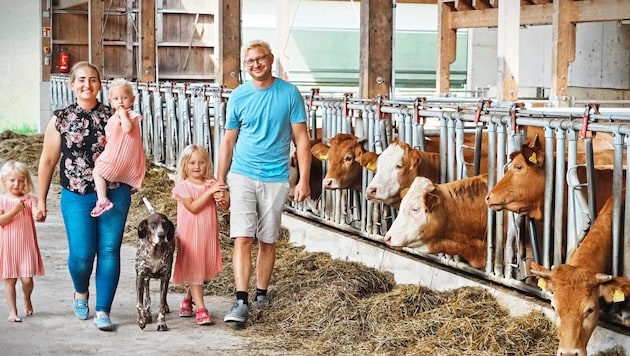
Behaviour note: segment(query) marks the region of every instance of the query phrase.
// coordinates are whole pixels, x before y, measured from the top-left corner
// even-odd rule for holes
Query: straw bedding
[[[534,311],[522,316],[512,317],[486,289],[475,287],[467,287],[441,292],[417,285],[397,285],[390,274],[357,263],[334,260],[326,253],[307,253],[301,248],[289,244],[288,231],[284,228],[277,249],[277,260],[270,290],[271,306],[263,311],[253,309],[246,327],[235,331],[244,336],[254,338],[253,348],[276,349],[280,352],[308,355],[332,354],[415,355],[554,355],[558,344],[555,327],[542,313]],[[156,209],[176,222],[176,204],[171,198],[172,187],[171,172],[149,163],[143,187],[133,198],[124,239],[125,243],[135,244],[137,223],[146,215],[146,208],[142,202],[142,196],[146,196]],[[35,176],[44,135],[20,135],[6,130],[0,134],[0,157],[4,160],[13,159],[26,162]],[[216,279],[207,283],[204,288],[207,295],[231,296],[233,292],[231,254],[232,246],[228,234],[229,212],[220,211],[220,231],[224,270]],[[625,355],[624,348],[616,347],[597,355]],[[183,291],[182,286],[171,286],[178,291]],[[250,290],[255,288],[253,278]]]

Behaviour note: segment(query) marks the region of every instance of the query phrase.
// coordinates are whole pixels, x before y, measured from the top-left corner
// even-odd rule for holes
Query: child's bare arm
[[[6,212],[2,210],[0,214],[0,225],[5,225],[11,222],[12,219],[20,212],[25,208],[25,204],[23,200],[21,200],[20,203],[16,204],[12,209],[7,212]]]
[[[116,108],[116,113],[119,117],[121,122],[121,127],[124,133],[129,133],[137,123],[131,117],[128,109],[126,109],[121,106],[120,106]]]

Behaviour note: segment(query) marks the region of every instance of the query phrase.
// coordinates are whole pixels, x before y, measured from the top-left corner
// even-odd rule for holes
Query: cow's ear
[[[542,151],[542,144],[538,134],[536,134],[534,138],[530,144],[529,147],[536,151]]]
[[[414,168],[418,166],[421,162],[423,157],[422,156],[422,152],[417,149],[409,149],[406,154],[408,159],[413,167]]]
[[[522,153],[527,163],[538,167],[543,167],[544,165],[544,152],[541,150],[536,150],[530,146],[524,145],[522,148]]]
[[[355,161],[360,161],[360,158],[366,151],[361,144],[357,144],[354,148],[354,153]]]
[[[550,279],[551,271],[543,266],[540,265],[533,261],[532,261],[530,266],[531,270],[531,273],[537,276],[538,280],[537,284],[539,288],[545,291],[551,291],[551,281]]]
[[[328,159],[328,152],[330,147],[327,145],[323,143],[318,143],[314,145],[313,145],[311,149],[311,152],[314,157],[322,161],[324,161]]]
[[[600,296],[608,303],[613,303],[622,302],[630,298],[630,279],[623,277],[614,277],[610,281],[600,284],[599,291]]]
[[[439,196],[428,191],[425,195],[425,204],[427,211],[427,212],[431,212],[440,202],[440,200]]]
[[[359,164],[367,169],[372,172],[376,172],[376,171],[378,156],[375,152],[367,151],[369,152],[364,152],[359,158]]]

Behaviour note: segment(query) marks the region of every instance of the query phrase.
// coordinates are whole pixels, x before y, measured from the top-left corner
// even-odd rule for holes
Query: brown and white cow
[[[311,151],[314,157],[322,161],[327,160],[329,164],[326,175],[323,180],[323,187],[328,190],[339,189],[351,189],[357,191],[362,191],[362,167],[359,162],[361,155],[367,151],[363,147],[363,141],[351,134],[340,133],[329,139],[329,144],[323,143],[318,143],[312,146]]]
[[[486,242],[487,210],[484,199],[487,192],[487,176],[485,174],[438,185],[425,177],[416,177],[404,196],[400,205],[399,213],[385,236],[384,242],[393,248],[409,247],[428,254],[443,253],[451,255],[457,255],[467,260],[470,265],[476,268],[482,268],[486,261]]]
[[[558,266],[550,270],[533,262],[531,266],[531,272],[539,277],[539,287],[552,293],[551,304],[556,314],[556,319],[559,341],[558,356],[572,355],[577,356],[587,356],[586,347],[593,331],[598,323],[601,298],[608,303],[619,302],[630,296],[630,280],[623,277],[614,277],[608,274],[611,270],[612,232],[612,215],[613,209],[612,198],[609,198],[595,220],[588,234],[566,263]]]
[[[375,167],[376,172],[369,184],[366,191],[367,199],[372,201],[381,202],[396,208],[400,206],[402,190],[408,188],[416,177],[421,176],[429,178],[432,182],[439,183],[440,173],[440,158],[438,153],[424,152],[413,148],[408,144],[402,141],[393,141],[380,155],[372,154],[366,154],[362,155],[360,162],[363,166],[371,170]]]

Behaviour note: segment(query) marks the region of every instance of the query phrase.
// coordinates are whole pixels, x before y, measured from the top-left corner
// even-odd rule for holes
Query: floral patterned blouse
[[[76,193],[82,194],[93,193],[95,189],[92,172],[96,158],[100,155],[106,145],[105,127],[109,118],[114,112],[111,108],[98,101],[96,106],[90,111],[85,110],[75,103],[54,112],[55,126],[61,137],[60,182],[62,187]]]

